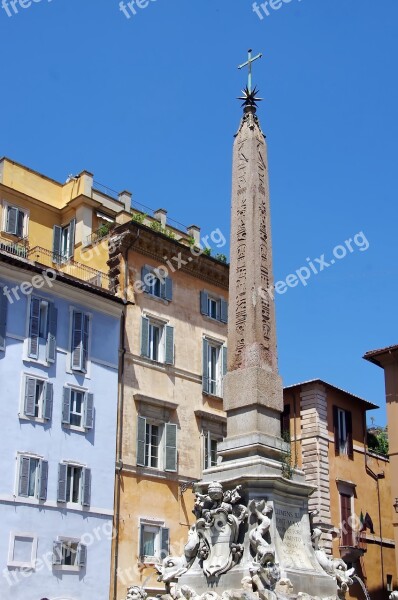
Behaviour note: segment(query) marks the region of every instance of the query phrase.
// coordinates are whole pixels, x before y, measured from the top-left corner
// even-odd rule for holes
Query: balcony
[[[350,531],[341,536],[339,549],[341,558],[346,562],[354,563],[367,552],[366,544],[366,540],[364,532],[358,532]]]
[[[94,245],[100,241],[101,240],[108,236],[111,230],[114,225],[114,223],[103,223],[99,228],[86,238],[85,242],[85,246]]]
[[[53,252],[38,246],[27,250],[26,258],[43,266],[73,277],[97,287],[109,290],[110,279],[107,274],[75,261],[72,259],[66,259],[62,255],[54,254]]]
[[[0,251],[18,257],[27,258],[28,250],[29,249],[28,242],[27,238],[21,239],[17,241],[13,241],[9,239],[4,238],[0,236]]]

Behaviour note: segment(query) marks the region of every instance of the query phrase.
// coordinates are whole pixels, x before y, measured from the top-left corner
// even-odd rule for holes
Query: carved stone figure
[[[189,569],[198,554],[200,543],[200,539],[196,530],[196,525],[194,525],[189,529],[188,541],[184,548],[184,554],[180,557],[167,556],[162,562],[162,564],[156,567],[158,574],[158,581],[162,581],[166,583],[176,580]]]
[[[275,550],[266,538],[269,533],[269,529],[271,524],[271,520],[268,515],[271,515],[273,511],[272,507],[266,504],[265,501],[257,502],[253,499],[249,504],[249,511],[256,516],[258,521],[257,527],[250,532],[249,537],[254,556],[254,565],[264,566],[269,562],[274,562],[275,558]]]
[[[338,590],[338,597],[342,600],[344,599],[349,587],[354,583],[351,577],[355,572],[354,568],[349,569],[346,563],[341,559],[336,559],[329,557],[323,549],[319,547],[319,542],[322,532],[319,528],[315,528],[312,533],[311,539],[312,539],[316,557],[319,563],[326,573],[336,579]]]
[[[127,594],[126,600],[146,600],[147,596],[147,594],[143,588],[138,586],[133,586],[128,589]]]

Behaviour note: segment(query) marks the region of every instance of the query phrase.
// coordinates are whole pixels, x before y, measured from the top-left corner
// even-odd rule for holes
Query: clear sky
[[[246,76],[235,67],[246,58],[249,46],[265,55],[254,67],[254,78],[264,99],[259,112],[269,151],[275,280],[281,280],[310,263],[324,270],[276,297],[280,371],[286,385],[318,377],[383,406],[375,415],[376,423],[385,424],[384,372],[360,358],[368,350],[398,343],[396,327],[398,281],[397,248],[397,108],[398,1],[344,0],[273,0],[275,8],[253,12],[251,0],[150,0],[145,8],[119,11],[119,0],[43,0],[15,2],[16,14],[8,1],[8,12],[0,7],[0,43],[2,62],[0,153],[58,180],[86,169],[94,173],[97,181],[117,190],[132,190],[135,201],[155,208],[168,208],[169,216],[186,225],[199,224],[207,234],[218,228],[229,235],[232,142],[241,114],[238,97]],[[314,260],[323,256],[328,264],[333,257],[333,249],[362,231],[370,247],[359,237],[351,245],[352,251],[329,267]]]

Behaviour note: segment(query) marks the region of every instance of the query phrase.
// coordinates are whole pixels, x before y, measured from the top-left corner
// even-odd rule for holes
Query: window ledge
[[[23,362],[27,362],[42,366],[48,368],[55,364],[56,363],[45,361],[40,360],[27,356],[22,358]]]
[[[169,305],[171,301],[165,299],[152,294],[146,291],[144,293],[146,296],[147,297],[151,299],[161,303],[167,306]]]
[[[53,569],[57,571],[62,571],[66,572],[77,573],[81,571],[82,569],[83,568],[79,566],[59,565],[53,565]]]
[[[85,433],[88,431],[85,427],[72,425],[66,423],[62,423],[62,427],[69,430],[78,432]]]
[[[221,326],[227,326],[227,323],[225,323],[222,321],[201,313],[201,316],[207,321],[217,324]]]
[[[208,392],[203,392],[203,395],[207,397],[209,397],[213,399],[223,401],[223,397],[222,395],[212,394]]]
[[[26,416],[26,415],[19,413],[18,416],[20,421],[32,422],[40,424],[45,424],[50,423],[50,420],[45,419],[43,418]]]
[[[22,569],[25,571],[29,571],[34,572],[35,570],[35,565],[31,563],[27,563],[16,561],[11,561],[7,563],[7,568],[10,569]]]
[[[204,418],[210,421],[214,421],[220,423],[226,424],[227,422],[227,418],[221,414],[217,414],[202,410],[195,410],[194,412],[195,416],[200,418]]]
[[[152,566],[159,565],[160,563],[160,559],[156,557],[152,557],[142,556],[144,557],[140,557],[139,562],[148,566]]]
[[[134,394],[134,400],[138,402],[142,402],[146,404],[149,404],[153,406],[162,408],[166,408],[173,411],[177,410],[179,404],[177,403],[151,397],[140,394]]]

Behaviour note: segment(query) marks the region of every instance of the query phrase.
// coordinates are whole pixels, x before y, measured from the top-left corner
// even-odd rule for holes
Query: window
[[[173,289],[172,279],[169,277],[161,276],[161,273],[150,267],[144,266],[141,271],[141,280],[143,284],[143,291],[148,294],[168,301],[172,301]]]
[[[142,561],[148,563],[157,563],[164,559],[169,553],[169,529],[163,526],[150,521],[146,522],[140,522],[140,549],[139,553]]]
[[[4,351],[6,346],[6,336],[7,318],[8,304],[8,300],[4,292],[4,287],[0,285],[0,351]]]
[[[212,436],[210,431],[204,434],[204,468],[207,469],[217,465],[217,453],[218,441],[219,441],[216,437]]]
[[[9,549],[7,566],[28,569],[33,569],[35,566],[37,551],[38,538],[35,534],[27,533],[16,533],[12,532],[10,536]]]
[[[154,468],[172,472],[176,472],[177,468],[177,425],[170,423],[156,423],[139,415],[138,420],[137,451],[137,465],[140,466]]]
[[[18,207],[7,205],[5,205],[5,214],[3,226],[3,230],[7,233],[22,238],[27,235],[27,222],[28,212]]]
[[[141,336],[141,355],[154,361],[170,365],[174,364],[174,328],[171,326],[159,321],[146,317],[142,317]]]
[[[209,340],[205,338],[203,341],[203,391],[207,394],[222,397],[222,382],[227,370],[227,348],[220,343]]]
[[[386,579],[387,577],[387,587],[386,585],[387,592],[392,592],[393,590],[393,577],[391,574],[387,574]]]
[[[61,568],[65,566],[65,570],[79,570],[86,566],[87,558],[87,547],[76,540],[64,538],[58,538],[53,547],[53,565]]]
[[[71,503],[86,506],[90,506],[91,486],[91,470],[82,466],[68,463],[62,463],[59,465],[58,478],[58,502],[67,503]]]
[[[73,370],[84,372],[87,372],[88,355],[90,320],[90,316],[80,311],[73,311],[72,328],[71,366]]]
[[[201,314],[215,320],[219,321],[223,323],[228,323],[228,303],[221,298],[212,295],[205,291],[201,291],[200,296],[200,306]]]
[[[50,382],[26,375],[24,379],[23,416],[31,418],[40,419],[51,420],[52,416],[53,402],[53,386]]]
[[[30,305],[29,328],[28,351],[28,357],[50,363],[55,363],[56,351],[57,310],[54,304],[44,299],[32,295]]]
[[[335,451],[336,455],[348,455],[352,460],[353,456],[353,447],[352,424],[352,413],[335,406],[334,405],[333,410],[334,425]]]
[[[48,467],[48,462],[38,457],[33,457],[25,455],[19,455],[19,462],[18,487],[18,496],[22,497],[39,499],[45,501],[47,497]]]
[[[83,429],[92,429],[94,424],[94,398],[93,394],[83,390],[65,386],[63,390],[62,421],[63,425],[68,425]]]
[[[74,251],[75,235],[76,222],[74,218],[68,225],[62,227],[54,226],[53,231],[53,261],[58,263],[73,258]]]
[[[352,502],[353,496],[340,492],[341,521],[341,538],[340,545],[352,547],[354,544],[354,533],[352,527]]]

